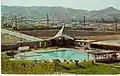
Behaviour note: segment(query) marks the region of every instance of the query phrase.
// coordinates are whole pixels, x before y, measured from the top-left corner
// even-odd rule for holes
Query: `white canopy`
[[[52,38],[50,40],[60,37],[62,37],[73,40],[75,39],[71,37],[65,34],[64,35],[64,30],[65,26],[63,24],[63,26],[59,32]]]

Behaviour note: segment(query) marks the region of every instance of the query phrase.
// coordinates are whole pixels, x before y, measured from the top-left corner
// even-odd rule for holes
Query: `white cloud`
[[[14,5],[19,6],[17,5],[21,6],[19,5],[24,6],[60,6],[72,8],[83,9],[99,9],[113,6],[120,9],[120,0],[2,0],[2,4],[7,5],[9,5],[16,6]]]

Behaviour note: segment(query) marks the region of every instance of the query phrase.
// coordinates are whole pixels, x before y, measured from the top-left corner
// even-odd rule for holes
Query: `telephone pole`
[[[117,33],[117,18],[116,17],[114,18],[115,24],[116,29],[115,27],[116,31]]]
[[[47,26],[49,26],[49,18],[48,14],[46,14],[47,18]]]
[[[17,17],[15,15],[15,27],[17,27]]]
[[[5,18],[3,14],[1,21],[2,19],[3,25],[5,22]]]
[[[17,18],[18,17],[14,16],[13,21],[12,29],[18,30],[17,29]]]
[[[20,19],[21,24],[22,23],[24,18],[24,17],[23,15]]]
[[[84,29],[85,27],[85,21],[86,17],[84,15]]]

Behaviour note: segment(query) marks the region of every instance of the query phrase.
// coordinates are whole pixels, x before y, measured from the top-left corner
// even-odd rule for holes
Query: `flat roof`
[[[108,40],[104,41],[92,42],[92,44],[94,44],[105,45],[116,46],[120,46],[120,40]]]
[[[43,41],[43,39],[42,39],[28,35],[24,34],[14,31],[7,30],[5,29],[1,29],[1,30],[2,33],[6,33],[12,36],[15,36],[16,37],[25,39],[27,41]]]
[[[74,41],[83,42],[92,42],[96,40],[76,40]]]

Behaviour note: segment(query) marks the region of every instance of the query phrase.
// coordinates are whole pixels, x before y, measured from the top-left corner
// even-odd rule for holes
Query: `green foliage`
[[[116,68],[114,68],[110,67],[111,64],[97,63],[95,63],[99,65],[92,64],[91,62],[81,62],[83,63],[78,63],[81,65],[85,67],[85,69],[79,68],[76,66],[75,68],[75,65],[71,64],[70,70],[71,69],[70,71],[65,71],[67,72],[77,74],[120,74],[120,69]],[[73,67],[74,65],[74,69]],[[113,62],[113,64],[114,64],[114,63]],[[117,65],[118,65],[118,64],[117,63]]]
[[[10,59],[10,56],[3,54],[2,56],[1,54],[1,59],[6,60]]]
[[[9,25],[6,23],[2,24],[4,23],[1,23],[1,28],[11,28],[11,25]]]
[[[34,28],[34,24],[29,23],[25,22],[19,22],[17,26],[20,27],[17,29],[29,29]]]
[[[45,62],[46,63],[35,62],[27,60],[15,60],[17,61],[3,60],[2,58],[2,66],[1,70],[2,68],[2,73],[5,74],[51,74],[52,73],[53,75],[54,71],[54,65],[57,63],[53,63]],[[59,67],[56,67],[57,71],[58,69],[57,68]]]
[[[11,51],[6,53],[8,56],[15,56],[13,55],[17,54],[17,52]]]
[[[110,66],[111,64],[98,63],[94,64],[91,62],[85,62],[77,63],[80,65],[86,67],[84,68],[78,67],[75,63],[71,63],[67,64],[68,63],[62,63],[58,61],[60,60],[55,60],[52,62],[46,62],[48,61],[42,62],[39,61],[37,62],[26,60],[18,60],[12,61],[14,60],[9,60],[5,57],[7,56],[2,55],[1,66],[1,72],[4,74],[47,74],[62,73],[80,74],[120,74],[120,69],[118,68],[114,68]],[[120,66],[120,63],[113,63],[112,65],[118,66],[119,64]]]

